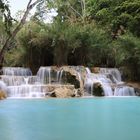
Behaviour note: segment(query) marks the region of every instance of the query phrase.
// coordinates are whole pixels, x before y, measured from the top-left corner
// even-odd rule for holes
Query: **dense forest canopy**
[[[35,14],[25,23],[21,30],[17,33],[16,37],[11,40],[10,45],[5,54],[3,64],[5,66],[19,66],[30,67],[34,72],[39,66],[55,65],[59,66],[64,65],[80,65],[102,67],[118,67],[125,72],[125,77],[130,80],[140,80],[140,11],[140,0],[66,0],[39,0],[37,5]],[[0,45],[2,49],[4,42],[11,30],[17,26],[19,21],[11,18],[7,2],[0,1],[0,5],[1,13],[5,17],[4,21],[1,15],[0,23]],[[46,23],[46,21],[52,9],[57,13],[55,17],[54,15],[52,22]],[[6,12],[9,15],[5,15]]]

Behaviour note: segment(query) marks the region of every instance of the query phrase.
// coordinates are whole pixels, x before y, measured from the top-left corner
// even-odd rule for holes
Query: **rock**
[[[140,88],[134,88],[137,96],[140,96]]]
[[[80,88],[80,80],[78,76],[77,72],[74,68],[66,66],[64,66],[60,68],[63,69],[63,74],[62,79],[64,83],[68,83],[74,85],[76,89],[77,88]]]
[[[80,97],[84,95],[84,90],[81,88],[77,89],[75,89],[74,93],[75,91],[75,96],[78,97]]]
[[[99,73],[100,72],[100,68],[98,67],[92,67],[91,70],[92,73]]]
[[[75,97],[75,95],[74,90],[64,87],[59,87],[58,89],[57,87],[51,95],[51,97],[64,98]]]
[[[93,88],[93,95],[96,96],[104,96],[102,86],[101,84],[97,82],[98,83],[94,83]]]
[[[6,93],[4,91],[0,90],[0,100],[6,99],[7,97]]]
[[[126,83],[126,85],[134,88],[137,96],[140,96],[140,83],[138,82],[130,82]]]

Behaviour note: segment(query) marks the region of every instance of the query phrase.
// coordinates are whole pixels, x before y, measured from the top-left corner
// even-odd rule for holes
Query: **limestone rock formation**
[[[56,88],[52,93],[50,96],[52,97],[63,98],[75,97],[75,94],[74,89],[72,89],[64,87],[58,87],[60,88]]]

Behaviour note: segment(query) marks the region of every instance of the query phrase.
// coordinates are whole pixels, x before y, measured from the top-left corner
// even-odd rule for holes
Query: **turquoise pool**
[[[140,98],[136,97],[128,98],[102,98],[80,99],[49,99],[45,100],[41,99],[12,99],[0,101],[0,140],[140,140]]]

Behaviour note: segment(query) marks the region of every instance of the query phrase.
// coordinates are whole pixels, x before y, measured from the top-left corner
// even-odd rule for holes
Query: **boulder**
[[[51,97],[64,98],[75,97],[75,93],[73,89],[71,89],[64,87],[60,87],[58,88],[57,88],[53,91],[55,92],[52,92],[51,96],[50,94]]]
[[[101,83],[97,82],[98,83],[94,83],[93,88],[93,95],[96,96],[104,96],[103,91],[103,89]]]
[[[78,97],[80,97],[84,95],[84,89],[80,88],[76,89],[75,89],[74,93],[75,91],[75,96]]]
[[[92,73],[99,73],[100,72],[100,68],[98,67],[92,67],[91,70]]]

